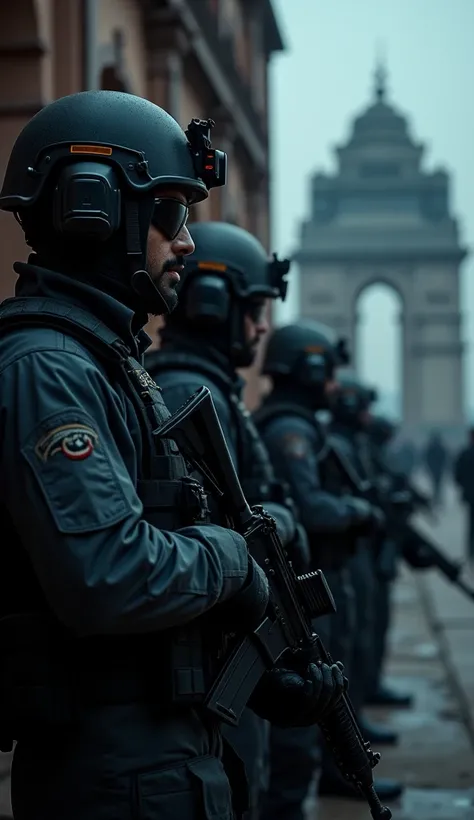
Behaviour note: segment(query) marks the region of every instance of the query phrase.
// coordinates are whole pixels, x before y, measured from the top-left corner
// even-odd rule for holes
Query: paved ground
[[[378,774],[400,778],[407,786],[403,800],[391,806],[394,820],[474,820],[474,651],[474,605],[432,572],[415,576],[405,571],[398,582],[395,593],[395,621],[391,636],[390,660],[387,670],[391,683],[415,693],[415,707],[409,711],[373,712],[371,716],[392,725],[400,734],[401,742],[395,749],[381,749],[384,757],[377,769]],[[427,531],[454,558],[462,556],[463,520],[454,493],[450,491],[438,525],[427,527]],[[323,800],[318,808],[308,805],[308,820],[370,820],[366,804],[349,801]],[[0,754],[0,819],[3,811],[9,817],[8,780],[1,777],[8,773],[9,757]],[[427,526],[420,519],[420,526]]]

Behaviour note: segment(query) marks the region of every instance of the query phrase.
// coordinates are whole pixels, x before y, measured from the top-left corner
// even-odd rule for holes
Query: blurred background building
[[[213,118],[217,124],[213,132],[214,144],[229,154],[229,179],[226,187],[213,191],[208,200],[193,211],[192,219],[213,219],[231,221],[254,232],[269,250],[269,204],[270,196],[269,155],[268,66],[272,53],[284,48],[270,0],[17,0],[0,4],[0,178],[3,174],[13,142],[23,126],[40,108],[55,98],[86,89],[112,89],[140,95],[167,109],[184,128],[193,117]],[[0,212],[0,299],[12,295],[14,286],[13,260],[25,259],[28,251],[21,231],[10,216]],[[256,379],[250,373],[247,401],[252,406],[257,398]]]
[[[450,211],[448,175],[443,169],[427,172],[422,165],[424,146],[412,140],[405,119],[387,102],[386,74],[383,64],[375,72],[374,99],[367,109],[353,121],[349,141],[336,149],[337,169],[334,175],[316,173],[311,180],[311,213],[302,226],[300,246],[295,256],[300,266],[300,316],[317,318],[335,328],[349,340],[356,364],[361,365],[357,342],[358,300],[362,292],[376,283],[386,283],[400,296],[402,411],[404,432],[419,443],[435,429],[457,445],[462,440],[465,428],[461,330],[459,267],[466,253],[459,243],[457,223]],[[384,332],[373,344],[385,346]]]

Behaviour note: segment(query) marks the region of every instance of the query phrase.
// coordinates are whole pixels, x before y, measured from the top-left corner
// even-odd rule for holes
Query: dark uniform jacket
[[[137,493],[140,459],[145,445],[134,407],[120,385],[112,383],[104,366],[87,348],[63,332],[42,327],[15,329],[0,339],[1,498],[51,608],[59,620],[78,635],[144,633],[163,629],[190,621],[239,590],[246,576],[248,561],[245,542],[238,534],[213,526],[201,527],[189,526],[177,532],[162,531],[145,520],[143,504]],[[23,265],[16,295],[43,296],[90,311],[118,334],[137,360],[149,341],[145,334],[135,334],[133,313],[109,295],[56,273]]]
[[[328,492],[325,487],[321,467],[325,457],[325,433],[313,414],[303,402],[299,403],[297,396],[279,395],[275,390],[265,401],[261,411],[256,414],[256,420],[278,476],[290,485],[292,495],[299,512],[301,522],[310,536],[322,534],[342,533],[349,529],[353,521],[352,511],[346,501],[332,491]]]

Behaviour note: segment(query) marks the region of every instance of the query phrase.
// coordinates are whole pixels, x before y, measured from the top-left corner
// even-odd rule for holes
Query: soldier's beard
[[[158,276],[150,269],[149,274],[155,286],[167,304],[170,313],[177,307],[178,301],[178,296],[177,289],[179,286],[180,282],[176,275],[175,268],[185,265],[183,257],[175,257],[166,261],[162,266]]]

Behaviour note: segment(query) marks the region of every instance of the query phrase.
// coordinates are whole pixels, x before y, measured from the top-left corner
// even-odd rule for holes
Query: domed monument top
[[[369,145],[375,142],[402,142],[412,145],[412,141],[408,135],[406,119],[395,111],[395,109],[386,102],[387,90],[387,70],[383,62],[378,62],[374,74],[374,102],[360,115],[355,119],[350,143],[353,147],[357,144]]]
[[[348,139],[336,149],[337,166],[334,174],[316,173],[311,177],[311,210],[302,226],[300,247],[294,257],[300,267],[300,311],[302,318],[312,318],[334,327],[356,346],[357,302],[360,292],[379,281],[393,287],[400,295],[403,306],[403,412],[405,429],[414,437],[422,437],[432,428],[454,437],[460,433],[464,421],[459,300],[459,266],[466,252],[459,241],[457,223],[451,212],[448,175],[442,171],[430,172],[423,167],[423,146],[412,139],[407,121],[387,99],[387,70],[380,60],[374,73],[373,97],[364,110],[351,120]]]

